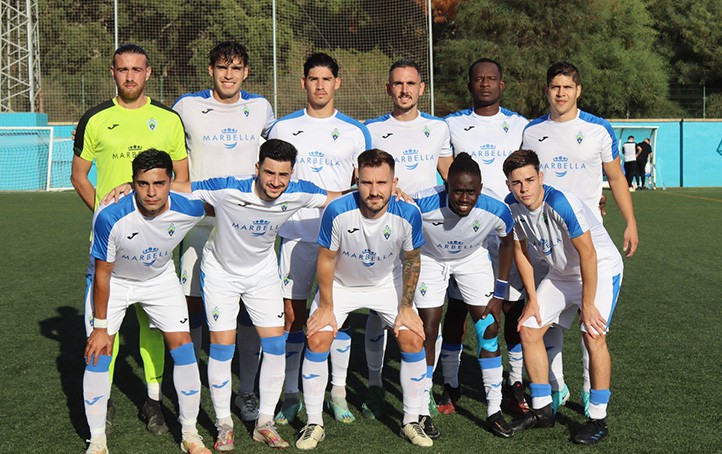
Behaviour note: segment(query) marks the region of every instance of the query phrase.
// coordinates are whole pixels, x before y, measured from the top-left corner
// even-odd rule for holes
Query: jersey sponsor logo
[[[306,157],[302,157],[297,160],[297,164],[307,165],[313,172],[320,172],[327,166],[337,166],[341,165],[340,160],[333,158],[326,158],[324,153],[320,151],[311,151]]]
[[[545,256],[551,255],[553,248],[562,242],[562,238],[557,238],[556,240],[552,240],[541,238],[532,243],[535,248],[541,252]]]
[[[220,133],[215,133],[205,134],[201,137],[203,142],[221,142],[227,150],[235,148],[239,142],[244,142],[249,141],[253,142],[257,141],[255,134],[239,133],[237,129],[229,127],[227,128],[221,129]]]
[[[279,229],[281,225],[274,225],[270,221],[263,219],[258,219],[253,221],[249,224],[240,224],[233,222],[231,223],[233,228],[242,231],[247,231],[251,233],[253,237],[259,237],[264,235],[269,232],[275,231]]]
[[[505,120],[502,124],[502,128],[506,134],[507,132],[508,134],[509,126],[508,124]]]
[[[548,139],[548,136],[544,136],[540,138],[537,140],[540,142],[546,141],[544,140]]]
[[[133,239],[137,234],[138,236],[139,232],[133,232],[131,235],[127,236],[127,238],[128,240]]]
[[[478,161],[480,161],[486,165],[490,165],[498,158],[504,159],[512,152],[508,150],[503,150],[497,149],[496,145],[492,144],[483,144],[476,150],[471,151],[471,157]]]
[[[250,202],[246,202],[245,201],[241,202],[238,202],[237,205],[241,207],[244,207],[250,204]]]
[[[583,135],[582,131],[578,131],[576,137],[576,141],[580,144],[582,143],[584,139],[584,135]]]
[[[431,132],[427,125],[425,125],[423,129],[423,131],[424,135],[428,138],[430,136]]]
[[[112,124],[112,125],[107,127],[108,130],[112,130],[118,126],[120,125],[118,124]]]
[[[422,296],[425,296],[428,290],[428,289],[427,285],[423,282],[422,282],[419,288],[419,291]]]
[[[464,250],[474,249],[477,246],[473,244],[466,244],[462,241],[458,240],[449,240],[444,244],[438,243],[436,246],[437,249],[442,250],[451,254],[457,254]]]
[[[167,229],[167,233],[171,238],[174,234],[176,230],[176,228],[174,224],[172,222]]]
[[[153,118],[152,117],[147,121],[147,125],[151,131],[154,131],[157,126],[157,121]]]
[[[540,165],[540,169],[544,172],[552,171],[556,177],[561,178],[565,177],[570,171],[582,170],[586,169],[586,163],[582,162],[572,162],[568,157],[560,155],[553,158],[551,163],[545,162]]]
[[[388,240],[391,235],[392,231],[389,225],[386,225],[383,230],[383,235],[386,240]]]
[[[298,130],[298,131],[292,133],[293,136],[297,136],[305,131],[301,130]]]
[[[372,267],[378,262],[384,261],[394,257],[396,255],[392,252],[382,255],[375,252],[370,249],[365,249],[358,253],[352,253],[348,251],[342,251],[342,255],[351,258],[360,260],[365,267]]]
[[[353,233],[360,230],[359,228],[352,228],[354,229],[350,229],[346,230],[349,232],[347,233]]]
[[[212,111],[214,111],[214,109],[212,108],[208,108],[206,109],[201,111],[202,114],[206,114]]]
[[[382,135],[382,138],[385,139],[393,135],[393,132],[390,132],[384,135]]]
[[[443,221],[439,221],[437,222],[432,222],[432,225],[435,226],[443,225],[444,222]]]
[[[493,291],[491,292],[489,292],[484,295],[485,298],[489,298],[493,296]]]
[[[435,160],[435,155],[431,154],[426,154],[420,153],[419,149],[405,149],[400,157],[395,157],[395,162],[402,164],[407,170],[415,170],[421,162],[426,161],[431,161]]]
[[[188,318],[185,318],[181,320],[180,321],[181,324],[185,324],[188,320]]]
[[[336,141],[340,136],[340,131],[336,128],[334,128],[331,132],[331,136],[334,141]]]
[[[278,316],[277,314],[277,318],[279,318],[279,319],[284,317],[284,312],[281,312]]]
[[[143,250],[141,254],[135,255],[129,255],[125,254],[121,255],[121,259],[132,262],[139,262],[148,267],[152,266],[159,258],[168,257],[172,255],[172,250],[168,251],[163,251],[159,250],[159,248],[151,246]]]
[[[127,148],[127,152],[113,153],[112,156],[113,159],[134,159],[140,152],[144,151],[144,147],[140,145],[131,145]]]
[[[463,128],[464,131],[469,131],[475,127],[474,125],[470,125],[467,127]]]

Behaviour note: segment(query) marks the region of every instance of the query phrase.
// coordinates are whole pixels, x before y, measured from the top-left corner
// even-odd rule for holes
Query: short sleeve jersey
[[[399,178],[399,187],[411,194],[437,185],[437,168],[439,157],[452,157],[448,127],[442,119],[421,112],[416,119],[409,121],[398,121],[390,113],[365,122],[371,135],[373,147],[390,153],[395,158],[395,176]]]
[[[480,166],[484,188],[488,187],[498,194],[506,194],[508,190],[505,183],[505,178],[502,168],[503,162],[508,155],[519,148],[522,141],[522,133],[528,123],[527,119],[515,112],[501,107],[499,112],[492,116],[481,116],[475,113],[471,107],[449,115],[444,118],[449,127],[452,147],[455,156],[462,152],[468,153]]]
[[[173,251],[187,233],[204,215],[204,207],[201,201],[189,195],[171,192],[169,196],[169,206],[166,211],[153,218],[148,218],[139,213],[133,192],[116,203],[102,205],[97,209],[93,219],[93,235],[90,254],[92,258],[114,263],[112,276],[133,281],[146,281],[164,273],[169,267],[173,267]]]
[[[524,131],[522,148],[537,152],[540,162],[540,169],[544,174],[544,181],[553,187],[573,193],[589,206],[601,222],[602,218],[598,208],[599,201],[602,194],[602,177],[603,163],[614,161],[619,155],[618,141],[610,124],[605,120],[580,110],[576,118],[565,122],[558,122],[551,120],[549,113],[531,122]]]
[[[625,163],[629,162],[636,161],[636,148],[637,146],[635,142],[626,141],[622,144],[622,148],[624,157],[624,161]]]
[[[294,178],[309,181],[328,191],[340,192],[350,187],[354,169],[359,154],[371,147],[371,138],[367,128],[359,122],[339,112],[327,118],[317,118],[307,115],[306,110],[302,109],[280,119],[274,124],[269,132],[269,138],[281,139],[293,144],[299,150],[294,169]],[[301,210],[285,224],[280,233],[284,239],[297,239],[308,242],[315,242],[318,236],[321,214],[321,210]]]
[[[271,105],[263,96],[241,91],[239,100],[231,104],[221,103],[213,97],[211,89],[183,95],[174,103],[173,108],[181,117],[185,126],[191,181],[198,181],[216,177],[227,176],[243,177],[253,175],[258,157],[260,141],[266,134],[275,119]]]
[[[598,274],[617,275],[623,268],[621,256],[605,229],[592,210],[572,193],[555,189],[545,184],[543,204],[537,210],[531,211],[509,194],[506,199],[515,222],[514,230],[515,240],[525,240],[557,272],[572,279],[579,279],[581,275],[579,255],[571,241],[590,230],[597,257]]]
[[[80,120],[77,126],[74,144],[74,151],[77,156],[87,161],[95,160],[98,176],[95,205],[97,207],[102,197],[115,187],[132,179],[132,161],[138,153],[150,148],[166,151],[175,162],[187,158],[184,129],[181,119],[175,111],[148,97],[146,104],[137,109],[127,109],[118,105],[115,97],[87,111]]]
[[[423,191],[414,195],[414,199],[422,214],[423,226],[423,233],[426,241],[421,252],[440,261],[448,261],[467,257],[481,250],[486,250],[484,242],[488,235],[493,234],[504,238],[512,232],[513,224],[512,216],[507,205],[499,200],[482,193],[469,214],[462,217],[452,211],[449,207],[448,194],[444,186],[438,186]]]
[[[290,181],[285,192],[272,202],[263,201],[255,191],[255,177],[244,179],[228,177],[198,181],[191,184],[193,194],[214,207],[216,219],[215,227],[203,251],[202,267],[208,261],[220,266],[228,273],[238,276],[249,276],[258,272],[266,266],[277,270],[274,248],[275,239],[281,226],[298,210],[305,207],[322,207],[327,199],[326,191],[309,182],[303,181]]]
[[[395,282],[401,282],[402,265],[401,260],[402,251],[411,251],[424,245],[420,213],[417,207],[391,197],[386,212],[377,219],[364,218],[359,209],[359,193],[356,191],[335,200],[329,204],[324,212],[317,244],[337,253],[334,277],[335,281],[346,287],[378,287]]]

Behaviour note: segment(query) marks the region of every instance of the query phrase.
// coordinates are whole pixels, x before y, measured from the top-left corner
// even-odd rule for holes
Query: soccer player
[[[545,91],[550,107],[549,113],[532,121],[524,131],[522,148],[536,151],[547,183],[558,189],[571,192],[584,202],[602,223],[602,213],[599,207],[602,197],[602,171],[606,174],[612,193],[626,223],[623,240],[623,249],[628,257],[634,256],[638,243],[638,235],[631,197],[620,163],[618,142],[610,124],[605,120],[578,109],[577,104],[582,88],[579,70],[569,62],[559,62],[550,66],[547,72]],[[561,329],[552,326],[545,336],[551,367],[550,376],[553,393],[555,411],[569,399],[569,391],[564,381],[562,362],[562,351],[563,339]],[[581,393],[585,408],[588,409],[590,382],[588,367],[588,355],[582,342],[584,369],[584,384]]]
[[[308,345],[303,362],[303,381],[304,399],[308,420],[295,446],[303,450],[313,449],[325,438],[322,411],[325,390],[328,379],[327,359],[338,327],[342,325],[349,313],[362,308],[374,309],[388,327],[393,327],[401,352],[400,379],[403,393],[404,413],[401,435],[416,445],[430,447],[434,442],[425,434],[418,421],[426,367],[423,346],[424,334],[423,325],[413,306],[413,296],[420,270],[420,248],[424,243],[420,214],[417,208],[404,202],[390,199],[397,181],[394,175],[394,159],[390,154],[371,148],[358,156],[358,191],[330,203],[324,213],[318,239],[319,251],[317,276],[320,290],[315,297],[307,324]]]
[[[513,436],[513,432],[501,413],[503,371],[501,354],[497,340],[503,301],[509,285],[508,278],[513,258],[514,244],[511,234],[513,223],[509,209],[502,201],[482,193],[482,176],[478,165],[467,153],[459,153],[451,165],[446,185],[428,189],[413,196],[422,214],[424,236],[426,241],[421,251],[421,272],[414,298],[414,302],[424,323],[426,338],[425,345],[427,362],[426,389],[430,389],[432,384],[434,350],[446,292],[450,277],[454,277],[458,289],[472,317],[478,341],[477,351],[487,402],[487,428],[496,435],[507,438]],[[499,236],[498,253],[499,266],[496,281],[489,252],[485,246],[486,239],[490,234]],[[423,419],[423,430],[432,438],[439,433],[427,419]]]
[[[182,95],[172,107],[181,116],[186,129],[191,181],[199,181],[215,177],[230,176],[240,177],[253,175],[258,157],[259,142],[275,120],[271,104],[261,95],[252,94],[242,90],[242,85],[249,72],[249,56],[245,47],[237,42],[228,41],[219,43],[210,51],[208,71],[212,79],[213,89]],[[191,333],[198,358],[200,354],[204,316],[200,285],[200,259],[203,247],[208,239],[215,223],[215,217],[207,217],[188,234],[181,245],[181,279],[189,307]],[[239,322],[237,344],[240,360],[240,388],[235,402],[241,412],[241,420],[254,421],[258,415],[257,401],[254,392],[254,386],[259,360],[260,340],[244,309]]]
[[[95,269],[90,277],[86,302],[85,321],[88,338],[84,355],[86,364],[83,382],[83,393],[86,415],[91,435],[87,454],[104,454],[108,453],[105,429],[107,406],[111,390],[110,367],[114,340],[123,320],[128,305],[136,303],[143,306],[153,324],[163,333],[174,362],[173,380],[178,397],[182,437],[181,448],[185,452],[210,454],[197,432],[196,423],[200,402],[200,377],[188,328],[188,312],[172,259],[173,251],[184,236],[204,215],[203,203],[199,200],[170,191],[173,166],[170,156],[164,152],[152,149],[139,153],[132,163],[133,193],[114,204],[99,206],[93,220],[93,236],[90,254]]]
[[[520,150],[511,154],[503,164],[511,193],[507,198],[515,223],[515,257],[528,292],[528,300],[518,324],[521,333],[525,364],[531,381],[532,411],[511,424],[516,432],[534,427],[551,427],[554,423],[548,361],[544,343],[544,333],[552,323],[569,329],[578,309],[583,340],[589,353],[591,387],[590,396],[589,419],[572,438],[575,443],[594,444],[608,435],[606,411],[610,396],[611,360],[606,341],[606,336],[617,301],[622,280],[623,267],[622,258],[598,217],[596,207],[590,207],[572,194],[544,184],[544,178],[537,155],[531,150]],[[527,244],[550,264],[550,271],[535,291]]]
[[[132,44],[120,46],[114,53],[111,73],[116,83],[118,95],[86,112],[78,123],[75,137],[71,179],[73,186],[85,204],[92,210],[98,206],[101,197],[115,187],[130,180],[132,175],[131,162],[140,151],[150,148],[165,150],[172,157],[175,180],[181,182],[188,180],[188,164],[183,125],[178,115],[167,107],[144,95],[145,84],[151,75],[151,69],[146,51],[142,47]],[[148,398],[143,406],[141,413],[149,431],[158,435],[168,432],[160,404],[165,352],[162,334],[156,329],[150,329],[148,316],[140,305],[136,305],[140,333],[139,344],[148,391]],[[97,188],[93,187],[87,176],[94,161],[97,168]],[[115,337],[110,374],[112,382],[115,361],[118,351],[119,338]],[[108,412],[108,434],[112,429],[114,407],[111,401]]]
[[[335,95],[341,84],[338,63],[326,53],[316,53],[309,56],[304,64],[304,76],[300,82],[307,95],[307,107],[278,120],[270,129],[269,138],[281,139],[293,144],[299,153],[294,172],[294,178],[310,181],[328,191],[342,191],[351,187],[356,159],[361,152],[371,147],[371,139],[365,126],[333,108]],[[321,210],[316,208],[302,209],[280,229],[281,242],[279,262],[283,285],[287,338],[287,359],[285,393],[282,407],[275,420],[280,424],[286,424],[294,419],[300,410],[298,378],[305,339],[303,331],[307,315],[307,301],[310,297],[315,275],[318,250],[316,242],[321,220]],[[333,346],[331,357],[333,372],[331,397],[328,402],[338,420],[349,424],[355,419],[346,402],[346,371],[349,363],[351,339],[349,330],[340,330]]]
[[[372,139],[372,147],[386,151],[392,155],[396,162],[395,174],[405,192],[412,194],[437,185],[437,171],[445,181],[449,166],[453,160],[449,140],[449,132],[446,123],[441,119],[419,111],[418,103],[425,90],[425,84],[421,79],[421,70],[414,60],[399,60],[391,65],[386,90],[392,100],[393,106],[392,112],[365,122]],[[381,416],[384,399],[384,393],[382,385],[382,371],[386,339],[386,331],[380,318],[372,312],[367,320],[365,335],[366,356],[369,370],[369,389],[367,398],[362,407],[363,414],[368,417],[376,418]],[[427,416],[426,425],[432,424],[429,415],[429,402],[431,394],[425,394],[421,409],[422,416]],[[427,360],[434,361],[437,356],[427,356]]]
[[[500,106],[500,102],[505,86],[502,64],[488,58],[481,58],[470,65],[467,85],[474,106],[448,115],[445,119],[449,127],[454,154],[467,153],[479,164],[484,182],[484,192],[501,200],[508,193],[502,168],[504,158],[519,147],[528,120],[519,114]],[[440,413],[455,413],[455,404],[461,394],[458,373],[462,349],[462,338],[466,324],[466,307],[455,285],[450,285],[449,290],[449,303],[444,321],[443,340],[441,356],[444,378],[444,391],[438,406]],[[512,266],[511,280],[503,306],[505,325],[504,335],[508,350],[509,368],[508,380],[504,387],[504,402],[506,410],[513,413],[523,413],[529,409],[524,398],[522,348],[515,326],[523,306],[523,288],[515,268]],[[499,272],[498,236],[491,234],[488,245],[497,277]]]

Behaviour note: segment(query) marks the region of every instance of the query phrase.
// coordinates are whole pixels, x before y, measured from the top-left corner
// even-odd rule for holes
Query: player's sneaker
[[[361,410],[363,416],[369,419],[377,419],[381,418],[385,404],[385,392],[382,387],[374,386],[370,386],[365,401],[362,405]]]
[[[486,428],[493,434],[503,438],[510,438],[514,435],[514,431],[504,418],[501,411],[499,411],[487,417],[486,424]]]
[[[555,423],[555,415],[551,408],[551,404],[550,404],[540,409],[532,409],[519,419],[512,421],[510,426],[514,432],[518,432],[533,428],[543,428],[552,427]]]
[[[211,450],[206,447],[203,443],[202,437],[196,432],[194,433],[186,433],[182,434],[182,440],[180,445],[182,452],[192,454],[212,454]]]
[[[216,425],[218,431],[218,435],[214,444],[214,450],[225,452],[234,450],[234,438],[233,427],[224,424],[222,425]]]
[[[318,444],[325,439],[325,430],[323,426],[316,424],[308,424],[302,428],[298,439],[296,442],[296,448],[303,450],[310,450],[316,448]]]
[[[452,414],[456,413],[455,406],[461,396],[461,391],[460,387],[451,387],[448,383],[444,385],[444,390],[442,396],[437,405],[437,408],[440,414]]]
[[[113,422],[115,417],[116,410],[114,405],[112,399],[108,399],[106,417],[105,427],[106,427],[105,431],[105,435],[108,436],[112,434],[114,430]]]
[[[438,409],[437,406],[432,390],[430,388],[429,393],[429,417],[430,415],[432,419],[436,417],[440,414]]]
[[[334,418],[338,421],[344,423],[349,424],[355,421],[355,418],[349,409],[346,399],[342,397],[331,397],[326,400],[328,408],[332,410],[334,414]]]
[[[146,424],[147,430],[154,435],[161,435],[166,434],[168,430],[162,410],[160,401],[158,401],[148,398],[142,407],[140,417]]]
[[[419,423],[423,430],[426,435],[433,440],[438,439],[441,435],[440,431],[433,422],[431,417],[426,415],[422,415],[424,416],[420,416]]]
[[[514,384],[505,386],[503,390],[504,395],[502,405],[506,413],[521,415],[529,411],[529,407],[526,401],[524,388],[521,382],[515,382]]]
[[[94,437],[90,440],[85,440],[90,443],[86,451],[86,454],[109,454],[107,446],[107,438],[103,436],[99,437]]]
[[[606,418],[601,419],[589,419],[571,439],[575,443],[588,445],[596,443],[604,438],[608,435],[608,430]]]
[[[275,423],[278,425],[287,425],[295,420],[295,419],[301,412],[303,408],[303,404],[297,394],[295,397],[290,397],[286,396],[283,401],[281,408],[275,417]]]
[[[560,407],[564,405],[568,402],[570,395],[569,389],[566,384],[565,384],[562,390],[558,391],[552,391],[552,409],[553,413],[556,413]]]
[[[278,433],[272,421],[269,421],[261,426],[255,426],[252,437],[254,441],[266,443],[272,448],[282,449],[287,448],[290,446]]]
[[[583,405],[584,409],[584,413],[587,418],[589,418],[590,395],[590,394],[591,393],[582,389],[581,393],[580,391],[580,395]]]
[[[425,433],[423,429],[418,422],[412,422],[403,426],[400,432],[400,436],[406,439],[416,446],[425,447],[429,447],[433,446],[433,440]]]
[[[237,396],[234,401],[235,406],[240,410],[240,416],[242,421],[247,422],[258,420],[258,402],[254,393],[244,393]]]

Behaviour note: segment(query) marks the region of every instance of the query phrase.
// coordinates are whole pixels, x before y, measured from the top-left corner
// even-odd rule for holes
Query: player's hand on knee
[[[399,332],[402,326],[415,333],[420,336],[422,340],[426,339],[423,322],[417,313],[411,307],[405,306],[400,306],[394,325],[394,332],[396,337],[399,337]]]
[[[536,323],[541,326],[542,322],[539,305],[536,300],[530,299],[524,307],[522,311],[521,315],[518,320],[517,329],[518,333],[521,329],[521,328],[525,321],[532,317],[538,322]]]
[[[493,296],[484,308],[482,312],[481,318],[484,319],[487,315],[492,314],[495,318],[497,322],[500,320],[503,303],[501,299],[494,297]]]
[[[95,328],[88,338],[84,354],[86,364],[90,364],[97,365],[99,355],[103,355],[110,356],[112,352],[113,340],[108,334],[106,329]]]
[[[585,327],[586,331],[591,338],[594,339],[600,335],[604,335],[606,332],[606,321],[595,306],[591,306],[585,307],[583,306],[580,312],[579,319],[579,323]]]
[[[333,310],[330,308],[319,306],[308,319],[306,324],[307,332],[307,337],[310,337],[327,326],[331,326],[334,338],[336,336],[338,329],[335,316]]]
[[[101,201],[101,204],[108,204],[111,200],[116,204],[122,195],[126,195],[130,193],[133,187],[128,183],[123,184],[118,186],[114,188],[106,195],[105,195]]]

